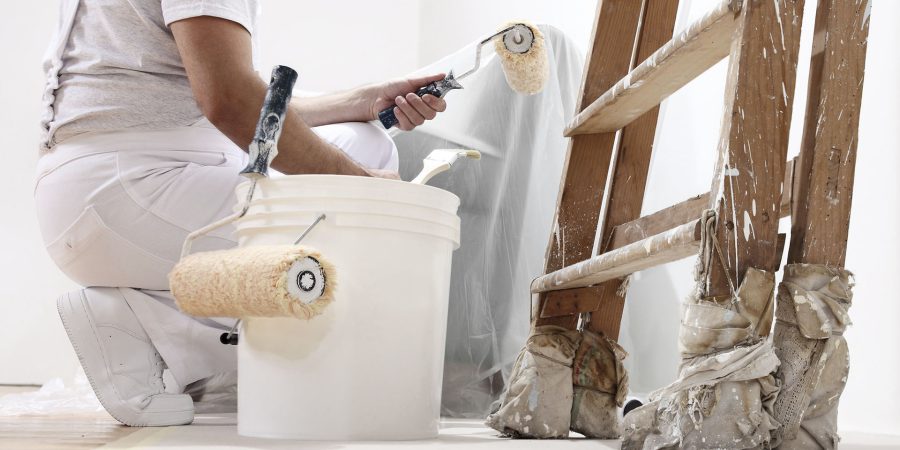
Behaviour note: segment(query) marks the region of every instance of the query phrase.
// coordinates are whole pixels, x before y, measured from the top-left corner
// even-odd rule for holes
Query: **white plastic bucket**
[[[301,243],[319,250],[338,269],[336,299],[322,315],[307,321],[285,318],[245,318],[238,347],[238,433],[248,436],[316,440],[405,440],[437,437],[452,253],[459,245],[458,197],[441,189],[391,180],[327,175],[303,175],[260,180],[249,214],[236,223],[239,246],[292,243],[321,213],[327,215]],[[246,183],[237,188],[238,199],[246,198]]]

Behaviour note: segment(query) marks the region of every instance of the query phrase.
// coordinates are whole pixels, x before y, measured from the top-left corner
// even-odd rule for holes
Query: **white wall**
[[[561,2],[553,2],[545,0],[517,0],[495,1],[473,0],[455,0],[451,2],[442,2],[423,0],[419,32],[422,41],[420,45],[419,62],[425,64],[432,62],[460,48],[463,44],[479,40],[492,33],[509,21],[518,20],[550,24],[565,31],[584,50],[590,40],[597,0],[565,0]]]
[[[4,5],[4,16],[16,19],[6,20],[0,30],[0,134],[3,138],[4,173],[0,181],[3,203],[0,224],[0,362],[0,383],[39,383],[55,375],[71,375],[78,366],[57,315],[55,299],[61,293],[74,287],[55,267],[43,249],[32,202],[33,174],[38,154],[37,148],[43,79],[41,65],[43,52],[55,28],[57,13],[55,2],[10,2]]]
[[[313,91],[330,91],[350,88],[364,83],[380,81],[409,73],[418,67],[419,37],[419,15],[426,3],[418,0],[393,0],[387,3],[360,0],[301,1],[279,0],[264,0],[262,4],[258,36],[260,70],[267,74],[276,63],[296,68],[300,75],[297,85],[299,89]]]
[[[422,0],[397,0],[387,4],[360,0],[304,2],[265,0],[260,25],[260,67],[265,73],[273,64],[287,64],[300,70],[300,89],[325,91],[406,74],[484,35],[509,19],[523,18],[558,26],[584,47],[590,38],[596,1],[505,0],[501,1],[458,0],[451,3]],[[893,25],[900,19],[900,2],[883,0],[874,4],[860,136],[856,190],[847,266],[857,274],[856,304],[851,311],[855,325],[848,334],[852,356],[851,376],[841,411],[841,427],[848,429],[898,433],[900,429],[900,410],[891,400],[900,398],[897,380],[900,369],[900,307],[890,283],[900,274],[900,238],[894,231],[900,228],[900,182],[895,173],[900,167],[900,90],[896,82],[900,67],[896,54],[900,33]],[[57,10],[46,2],[9,2],[5,12],[17,19],[0,26],[0,135],[5,137],[7,170],[0,183],[7,211],[0,216],[0,334],[0,383],[40,383],[51,377],[72,374],[77,364],[55,316],[54,297],[71,287],[45,255],[37,232],[31,200],[32,172],[36,160],[37,120],[43,82],[40,70],[41,55],[55,24]],[[724,66],[718,66],[666,102],[658,134],[660,142],[655,152],[644,211],[650,212],[709,189],[724,89]],[[640,273],[631,286],[621,338],[630,352],[633,389],[647,392],[672,380],[675,375],[678,305],[691,288],[690,260]],[[809,7],[804,24],[804,38],[795,104],[795,118],[802,115],[813,10]],[[679,28],[709,8],[714,0],[683,0]],[[790,152],[796,153],[800,135],[795,127]]]

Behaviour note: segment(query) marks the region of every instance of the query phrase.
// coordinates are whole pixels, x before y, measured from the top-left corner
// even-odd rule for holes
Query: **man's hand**
[[[365,170],[369,176],[379,178],[391,179],[396,180],[401,180],[399,173],[394,171],[389,170],[375,169],[369,169],[365,168]]]
[[[369,87],[372,96],[370,120],[376,119],[379,112],[387,108],[395,105],[394,112],[398,120],[398,128],[405,131],[411,130],[429,120],[434,119],[439,112],[443,112],[446,108],[446,102],[441,98],[428,94],[421,98],[414,94],[416,90],[430,83],[444,78],[445,74],[437,74],[433,76],[394,80]]]

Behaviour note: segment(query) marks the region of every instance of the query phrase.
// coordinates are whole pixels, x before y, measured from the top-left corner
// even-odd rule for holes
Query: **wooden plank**
[[[697,219],[708,204],[708,193],[691,198],[656,212],[622,224],[614,228],[606,247],[608,251],[622,247]]]
[[[531,292],[537,293],[585,287],[616,279],[644,269],[698,254],[701,228],[699,219],[692,222],[612,251],[593,257],[587,260],[537,278],[531,283]]]
[[[605,248],[607,251],[615,249],[646,238],[699,218],[703,210],[707,208],[709,203],[709,192],[691,198],[667,208],[637,219],[619,225],[614,228]],[[787,189],[781,197],[780,218],[791,216],[792,199],[791,189]],[[793,186],[793,170],[796,158],[787,161],[784,182],[784,186]]]
[[[810,263],[844,267],[854,179],[860,105],[863,85],[870,11],[870,0],[820,0],[817,12],[810,69],[808,102],[798,170],[800,181],[797,185],[788,263]]]
[[[648,240],[656,235],[679,233],[674,229],[696,222],[708,203],[709,193],[705,193],[651,214],[615,227],[610,238],[606,254],[630,245],[651,245]],[[601,287],[600,306],[608,304],[603,298],[614,295],[618,296],[622,280],[606,277],[614,271],[604,268],[605,272],[594,278],[605,281],[602,286],[586,285],[587,287]],[[674,261],[692,255],[685,250],[683,257],[675,253],[664,255],[655,259],[643,260],[639,264],[647,264],[645,268]],[[580,307],[598,303],[595,296],[591,297],[583,293],[584,288],[567,286],[565,287],[578,298]],[[789,217],[791,209],[791,188],[781,197],[780,217]],[[793,186],[793,169],[796,163],[796,158],[786,161],[785,186]],[[568,311],[574,309],[573,305],[557,304],[547,304],[543,307],[551,313],[559,311]],[[785,234],[778,234],[775,254],[779,262],[785,246]],[[634,265],[624,269],[625,275],[635,272]],[[598,265],[598,256],[591,259]],[[551,287],[540,292],[556,290]],[[695,238],[699,241],[699,229]],[[612,268],[615,263],[609,262]],[[613,337],[617,334],[606,334]],[[604,319],[604,323],[612,319]],[[592,317],[591,325],[595,324]]]
[[[795,157],[786,163],[784,180],[782,187],[779,218],[782,218],[792,216],[794,198],[793,191],[794,193],[795,183],[799,180],[795,175],[798,165],[798,161],[799,157]]]
[[[785,247],[786,247],[787,237],[786,233],[779,233],[777,237],[777,241],[776,254],[778,263],[776,267],[776,271],[781,269],[781,262],[783,259]]]
[[[658,107],[653,109],[621,132],[606,208],[607,214],[603,221],[604,228],[600,235],[603,243],[612,227],[639,216],[642,204],[658,115]],[[610,296],[606,287],[598,286],[576,291],[568,291],[563,294],[554,294],[554,301],[544,303],[540,317],[550,317],[574,314],[585,311],[603,310],[598,312],[597,317],[620,317],[624,304],[624,299],[616,296]],[[636,62],[645,59],[672,37],[679,1],[646,1],[642,9],[641,27],[634,54]],[[596,330],[614,338],[618,335],[619,319],[604,321],[604,328]],[[614,293],[617,289],[617,283],[611,286]]]
[[[650,165],[658,120],[659,106],[654,106],[623,129],[620,136],[607,201],[600,239],[600,253],[606,249],[601,245],[608,241],[614,227],[640,217]],[[648,1],[644,8],[642,31],[637,44],[636,61],[644,61],[672,38],[679,5],[679,1]],[[613,339],[618,338],[625,299],[620,280],[616,279],[606,282],[600,288],[587,327]]]
[[[625,223],[614,228],[606,254],[631,245],[654,246],[649,240],[656,235],[671,235],[678,228],[697,221],[708,202],[709,192],[630,222]],[[601,298],[614,295],[618,296],[621,280],[606,277],[617,272],[611,269],[601,269],[606,271],[593,279],[608,280],[603,287]],[[680,257],[674,252],[661,257],[640,260],[640,265],[649,264],[645,268],[679,259],[692,255],[687,253]],[[791,189],[782,197],[781,217],[790,216]],[[792,186],[793,174],[796,158],[786,162],[785,186]],[[777,260],[780,261],[785,244],[785,235],[778,234],[776,250]],[[605,263],[600,262],[599,257],[595,257],[591,260],[596,264],[609,264],[609,268],[616,268],[615,258]],[[626,275],[634,272],[635,264],[624,269]],[[592,302],[583,296],[580,298],[582,306]],[[566,310],[572,307],[563,305],[556,305],[556,310]],[[636,255],[635,251],[629,251],[632,258]],[[573,289],[573,286],[565,285],[565,289]],[[699,229],[695,237],[699,241]],[[551,288],[538,291],[556,290]],[[545,305],[545,309],[549,309],[551,305]],[[619,256],[619,265],[623,257]],[[595,323],[592,316],[592,325]],[[536,281],[532,285],[536,283],[545,283]]]
[[[598,134],[578,136],[570,140],[564,167],[554,223],[554,230],[549,242],[546,259],[545,274],[586,259],[591,256],[604,191],[615,140],[615,133]],[[629,70],[643,2],[632,0],[599,0],[594,23],[593,41],[588,55],[582,82],[582,96],[578,99],[577,112],[597,98]],[[551,324],[574,328],[578,320],[576,316],[554,318],[536,318],[535,325],[547,325]],[[573,299],[565,300],[566,294],[555,292],[540,296],[538,300],[538,312],[546,303],[560,300],[569,303]]]
[[[677,10],[677,2],[650,2],[647,7],[659,9],[662,13],[659,22],[647,29],[651,31],[662,26],[666,41],[660,44],[648,43],[651,50],[638,58],[642,63],[634,69],[575,117],[565,132],[566,136],[613,131],[620,129],[659,104],[670,95],[729,55],[732,39],[741,2],[722,0],[716,7],[673,39],[670,32],[674,25],[674,19],[669,19],[668,9],[674,5]]]
[[[738,38],[733,42],[726,84],[726,100],[719,145],[719,156],[710,196],[710,207],[719,213],[716,237],[724,254],[725,264],[713,264],[701,289],[708,297],[725,299],[731,296],[731,285],[738,287],[748,267],[769,271],[776,269],[777,229],[793,98],[804,0],[744,1],[738,25]]]

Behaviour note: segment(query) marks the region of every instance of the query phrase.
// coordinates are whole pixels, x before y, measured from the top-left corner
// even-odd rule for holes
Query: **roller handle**
[[[396,106],[396,104],[379,112],[378,117],[385,129],[389,129],[399,123],[393,110]],[[438,82],[434,82],[422,87],[415,91],[415,94],[420,97],[424,97],[426,94],[430,94],[436,97],[442,97],[446,90],[443,90],[439,87]]]
[[[254,136],[249,147],[250,162],[239,174],[251,179],[267,177],[269,165],[278,153],[277,143],[283,127],[285,115],[291,98],[293,87],[299,75],[296,71],[286,66],[279,66],[273,68],[272,75],[260,113]]]

